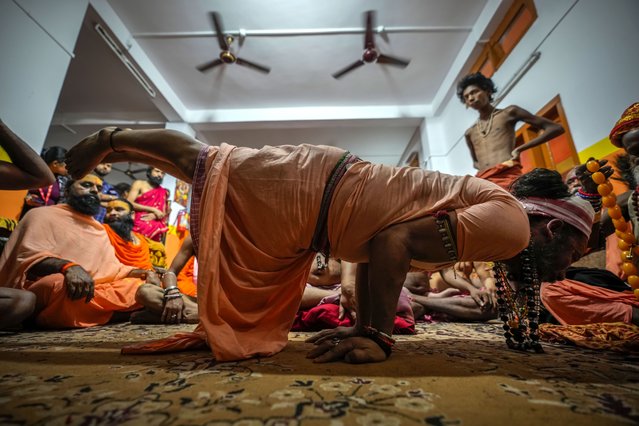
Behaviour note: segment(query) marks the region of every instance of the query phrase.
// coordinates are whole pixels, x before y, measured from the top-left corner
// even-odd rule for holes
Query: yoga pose
[[[517,255],[529,245],[532,233],[523,204],[495,184],[469,176],[459,177],[413,168],[396,168],[364,162],[340,148],[310,145],[267,147],[258,150],[227,145],[207,146],[184,134],[169,130],[124,130],[108,128],[89,136],[69,151],[67,163],[73,176],[82,176],[103,161],[142,161],[193,184],[191,229],[194,249],[199,262],[198,293],[200,323],[195,332],[127,348],[124,353],[178,350],[209,345],[220,362],[277,353],[287,344],[288,332],[300,302],[310,266],[319,251],[357,264],[357,324],[351,328],[322,331],[313,340],[318,346],[308,355],[320,363],[340,359],[355,363],[383,361],[389,356],[393,342],[391,335],[399,293],[411,265],[427,270],[437,270],[463,260],[505,261],[511,275],[521,273],[522,263]],[[543,249],[533,255],[546,260],[538,275],[547,282],[561,277],[564,268],[584,251],[594,214],[588,202],[562,202],[547,210],[568,210],[565,221],[549,214],[534,223],[532,238],[540,248],[552,242],[562,244],[567,257],[545,256]]]

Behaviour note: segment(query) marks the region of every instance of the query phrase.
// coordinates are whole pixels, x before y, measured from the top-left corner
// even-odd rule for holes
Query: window
[[[480,72],[486,76],[491,77],[523,37],[536,19],[537,15],[533,0],[516,0],[507,12],[502,21],[483,49],[474,65],[473,64],[470,73]]]

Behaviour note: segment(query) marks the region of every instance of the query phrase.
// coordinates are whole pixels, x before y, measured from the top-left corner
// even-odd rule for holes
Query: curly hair
[[[570,197],[571,195],[568,187],[563,181],[561,174],[556,171],[543,168],[536,168],[531,171],[519,177],[510,187],[510,192],[517,198],[536,197],[556,199]]]
[[[485,91],[489,94],[489,98],[492,103],[493,99],[493,95],[498,91],[493,81],[479,72],[476,73],[470,74],[461,79],[457,85],[457,95],[463,104],[465,103],[464,94],[463,96],[464,91],[467,87],[472,85],[476,86]]]

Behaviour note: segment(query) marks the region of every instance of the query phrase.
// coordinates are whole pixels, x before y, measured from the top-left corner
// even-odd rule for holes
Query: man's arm
[[[525,122],[538,129],[543,130],[537,137],[527,143],[515,148],[512,153],[512,160],[518,160],[521,153],[527,150],[547,142],[564,133],[564,128],[560,125],[543,117],[535,115],[520,107],[513,105],[510,109],[510,113],[513,126],[519,121]]]
[[[457,274],[454,268],[447,268],[439,272],[446,283],[447,283],[452,287],[463,291],[467,291],[475,302],[480,308],[484,308],[487,303],[490,304],[490,299],[488,294],[479,290],[468,280],[460,274]]]
[[[68,260],[59,258],[49,257],[39,262],[31,267],[28,272],[30,277],[41,277],[57,273],[64,273],[64,284],[66,288],[68,297],[74,300],[85,298],[85,303],[87,303],[94,297],[94,281],[87,271],[81,266],[76,264],[63,271],[64,266],[72,262]]]
[[[471,156],[473,160],[473,166],[475,169],[479,169],[479,165],[477,157],[470,136],[467,131],[465,135],[465,139],[470,152]]]
[[[11,159],[12,163],[0,161],[0,189],[10,189],[14,190],[45,187],[53,183],[55,179],[53,174],[43,159],[15,134],[0,119],[0,144],[5,150]]]
[[[190,235],[184,239],[182,246],[171,263],[169,268],[167,272],[171,272],[175,274],[179,274],[189,260],[194,254],[192,239]]]

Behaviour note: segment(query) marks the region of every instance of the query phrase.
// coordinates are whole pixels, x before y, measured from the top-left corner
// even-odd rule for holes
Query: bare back
[[[512,152],[515,147],[515,129],[514,122],[510,113],[511,106],[501,110],[496,110],[490,119],[486,121],[478,121],[466,131],[466,138],[471,144],[477,161],[476,165],[478,170],[482,170],[493,167],[508,160],[512,157]]]

